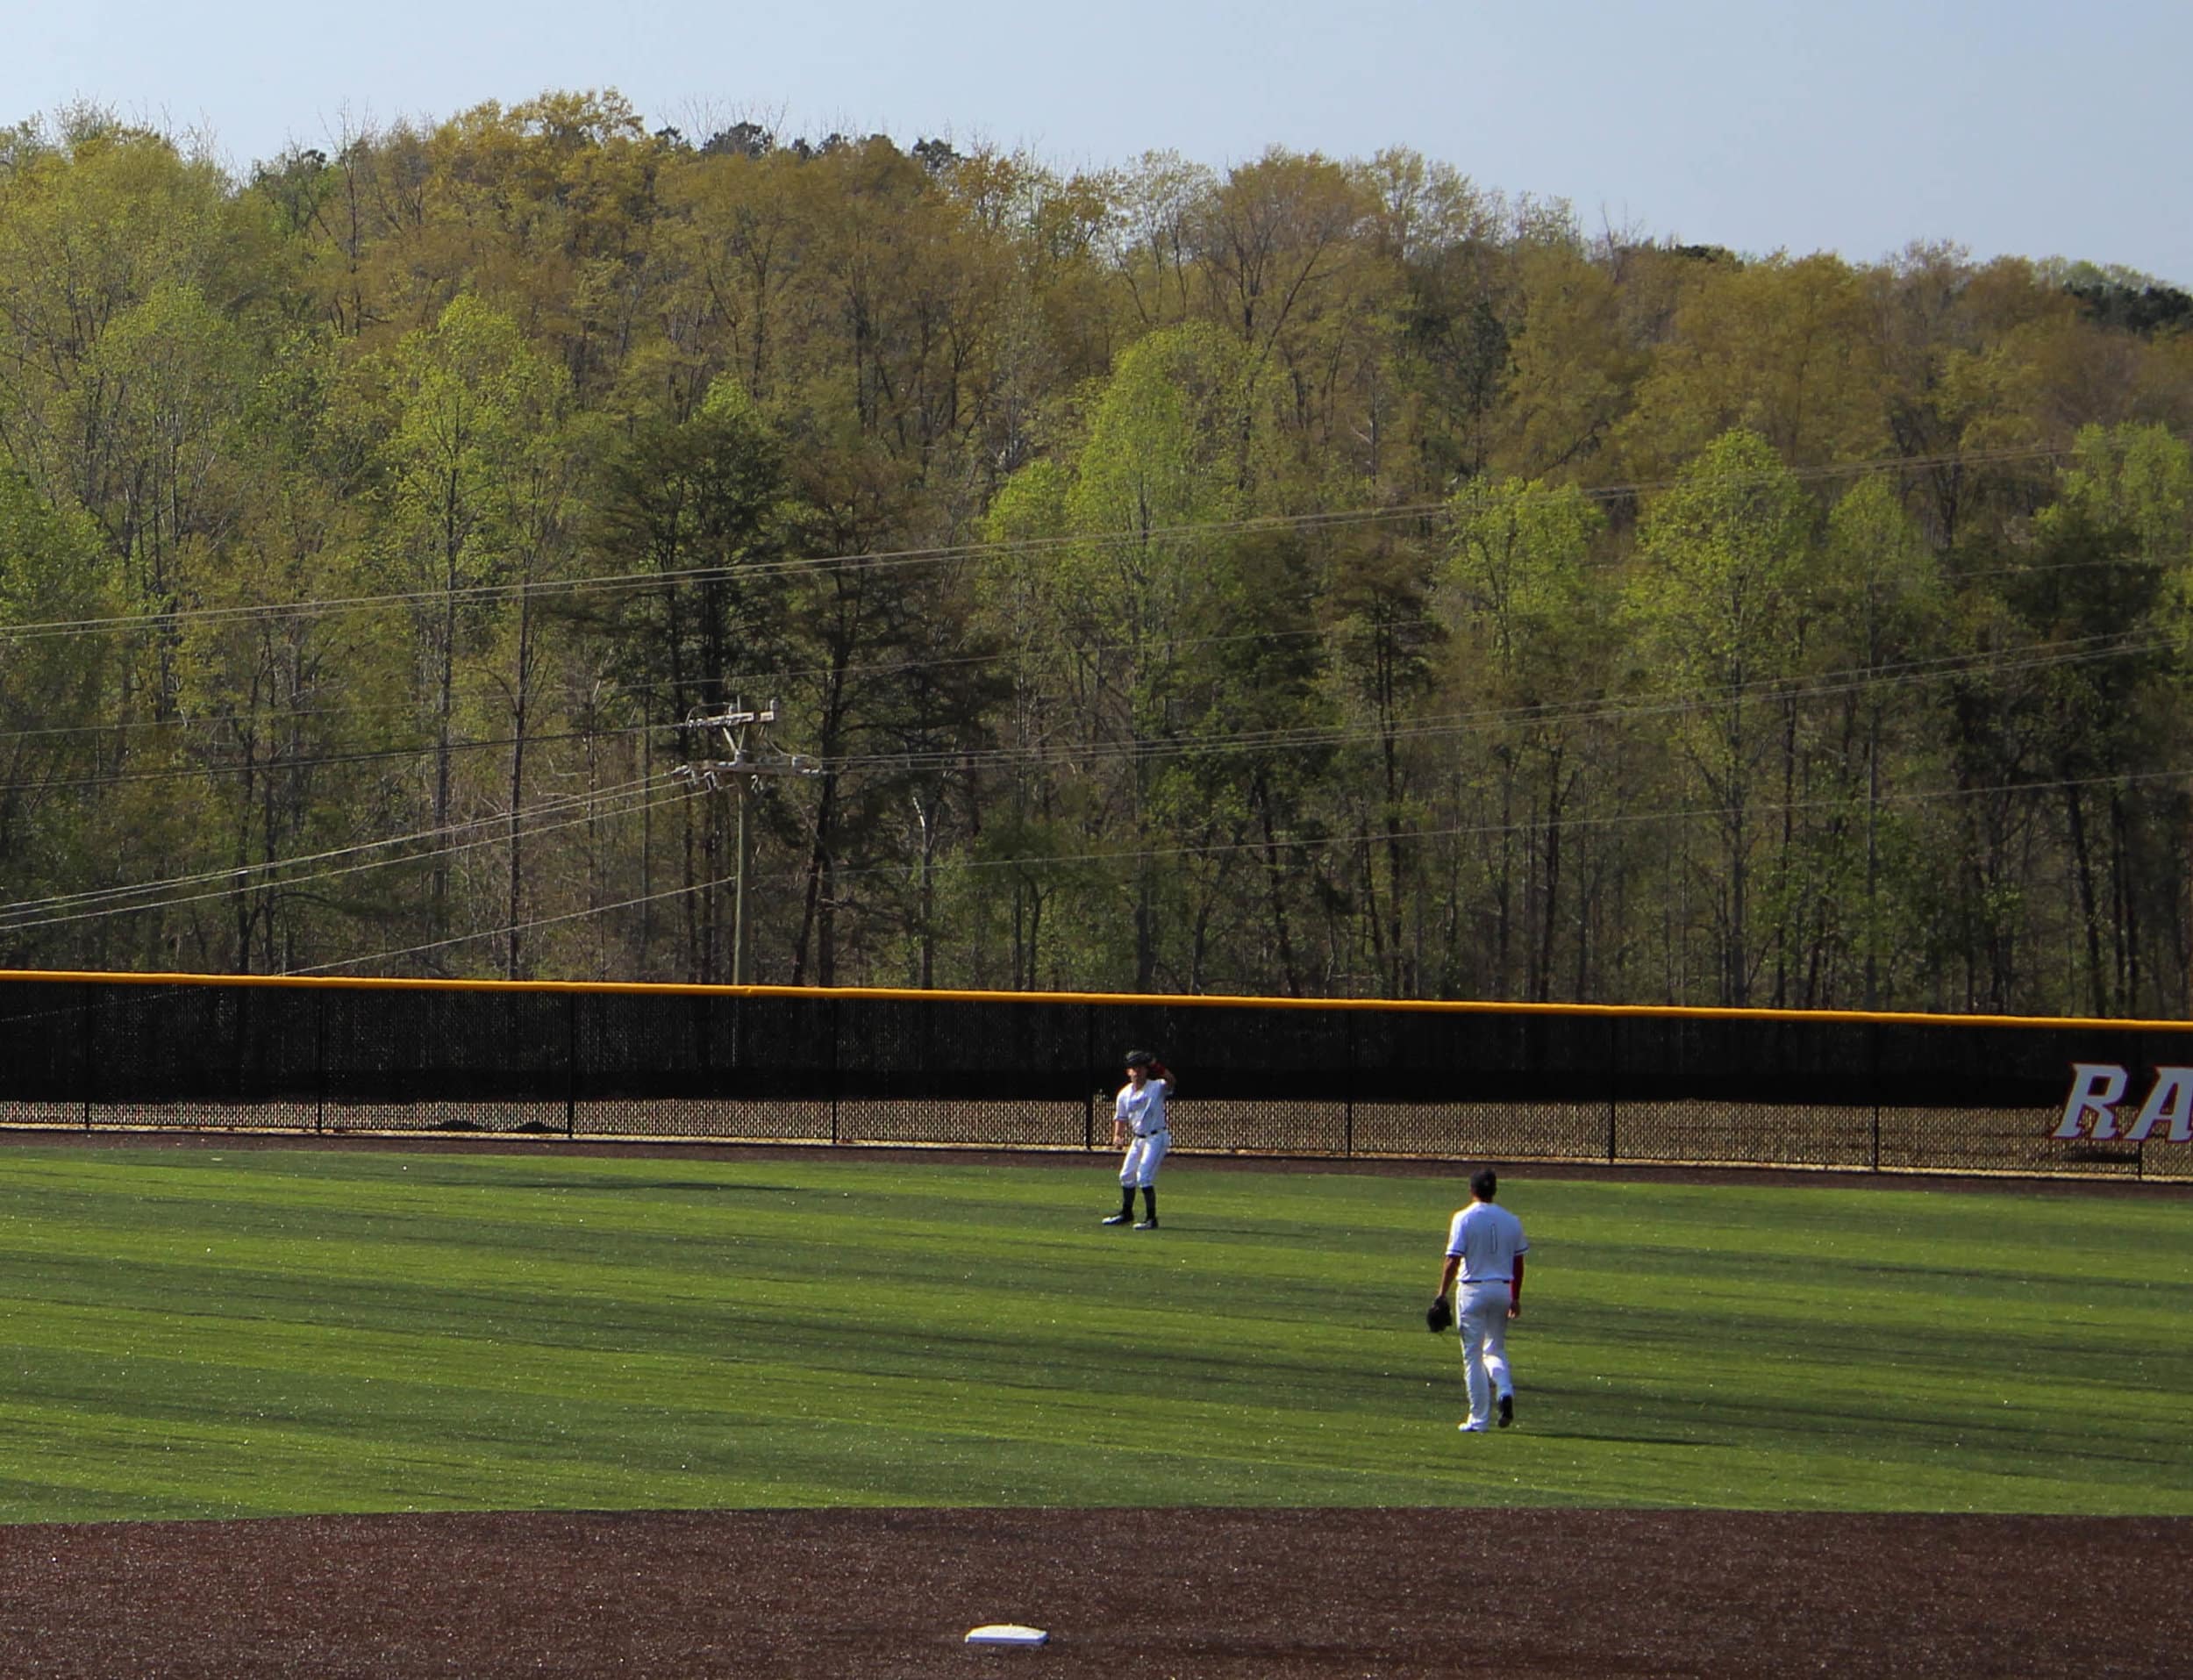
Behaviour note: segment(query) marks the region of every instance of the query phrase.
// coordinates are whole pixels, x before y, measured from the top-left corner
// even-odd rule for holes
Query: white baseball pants
[[[1482,1431],[1489,1426],[1498,1394],[1512,1392],[1512,1381],[1504,1349],[1511,1295],[1507,1281],[1463,1285],[1458,1293],[1458,1313],[1469,1412],[1465,1427]]]
[[[1123,1162],[1119,1180],[1124,1188],[1149,1188],[1154,1186],[1158,1169],[1168,1149],[1168,1132],[1161,1131],[1153,1134],[1136,1136],[1131,1140]]]

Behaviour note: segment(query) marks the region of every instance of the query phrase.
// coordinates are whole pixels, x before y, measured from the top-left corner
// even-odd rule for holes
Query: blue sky
[[[1568,198],[1584,220],[1754,252],[1831,250],[1870,261],[1918,239],[1954,239],[1983,258],[2004,253],[2120,263],[2193,290],[2193,189],[2188,183],[2193,4],[2185,0],[2094,0],[2082,7],[2022,0],[1846,0],[1836,5],[1708,0],[1625,4],[1387,0],[1123,0],[1092,7],[1019,4],[754,5],[737,0],[392,0],[347,10],[234,0],[217,10],[138,0],[18,0],[0,16],[0,121],[15,122],[86,98],[178,130],[201,129],[238,166],[368,120],[446,116],[489,98],[509,104],[546,89],[618,88],[649,121],[696,130],[754,115],[791,134],[882,131],[905,143],[935,134],[1028,149],[1058,168],[1100,166],[1163,148],[1222,168],[1276,145],[1353,158],[1399,144],[1457,166],[1488,188]]]

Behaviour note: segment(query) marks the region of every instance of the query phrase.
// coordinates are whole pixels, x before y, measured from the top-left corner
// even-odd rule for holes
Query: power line
[[[1736,808],[1723,805],[1687,807],[1540,822],[1478,823],[1397,831],[1362,831],[1308,838],[1196,843],[1026,858],[954,860],[955,870],[1022,869],[1268,851],[1350,850],[1401,841],[1505,837],[1539,832],[1570,833],[1725,819]],[[1884,794],[1876,802],[1884,806],[1940,804],[2004,794],[2041,794],[2083,788],[2173,782],[2193,778],[2193,767]],[[1862,800],[1821,798],[1788,801],[1761,800],[1742,807],[1749,814],[1769,818],[1850,810]],[[908,866],[867,865],[832,870],[838,877],[906,875]],[[780,873],[780,881],[798,878]]]
[[[1025,641],[980,654],[782,668],[760,673],[742,671],[732,677],[689,678],[680,683],[609,683],[589,691],[589,698],[660,696],[667,692],[739,687],[777,691],[813,677],[903,676],[1055,656],[1092,658],[1154,645],[1175,655],[1241,644],[1329,640],[1340,631],[1338,623],[1289,629],[1260,629],[1202,637],[1032,645]],[[108,736],[128,732],[199,728],[213,732],[244,720],[235,713],[96,721],[0,731],[0,741]],[[272,726],[300,720],[350,719],[419,713],[418,701],[377,705],[268,710],[250,716]],[[2117,557],[2041,565],[2021,564],[1960,571],[1954,583],[2009,575],[2025,576],[2146,564]],[[660,721],[546,739],[601,739],[675,727],[674,721]],[[1458,628],[1452,616],[1432,613],[1388,621],[1396,629]],[[287,769],[339,761],[326,758],[283,759],[261,768]],[[489,678],[465,694],[495,697],[504,691]],[[1581,566],[1578,572],[1588,575],[1621,570],[1619,561]],[[186,775],[212,772],[191,768],[156,775]],[[506,739],[482,745],[509,745]],[[27,784],[0,784],[0,790]]]
[[[333,613],[449,603],[476,604],[498,600],[649,589],[682,583],[767,580],[811,573],[881,570],[1080,546],[1181,540],[1263,531],[1311,529],[1361,523],[1441,517],[1445,503],[1271,516],[1112,533],[1096,533],[857,554],[845,554],[718,567],[506,583],[227,607],[191,609],[0,626],[0,637],[25,640],[107,633],[138,634],[161,632],[186,623],[227,623],[316,617]]]
[[[1246,732],[1229,735],[1090,743],[1086,741],[927,754],[886,754],[842,757],[830,768],[841,772],[878,768],[921,768],[1042,765],[1069,756],[1077,759],[1129,756],[1149,758],[1212,752],[1315,750],[1369,740],[1431,738],[1506,722],[1604,721],[1699,710],[1728,702],[1730,695],[1708,694],[1612,704],[1483,712],[1442,719],[1416,719],[1398,727]],[[1906,670],[1889,667],[1793,688],[1770,680],[1738,694],[1787,702],[1823,697],[1883,683],[1893,684],[1975,673],[1987,676],[2154,649],[2163,644],[2123,638],[2113,647],[2042,657],[2027,649],[1980,664],[1968,655],[1951,656],[1930,670],[1922,663]],[[79,788],[261,769],[272,774],[319,766],[423,756],[437,751],[468,752],[515,746],[518,740],[511,737],[283,760],[260,765],[197,766],[159,772],[32,783],[41,788]],[[88,904],[151,895],[194,880],[227,883],[218,897],[233,891],[239,871],[232,867],[168,883],[148,883],[0,908],[0,914],[72,903]],[[576,731],[527,736],[535,744],[622,738],[664,726],[650,723],[613,731]],[[1270,640],[1268,633],[1251,633],[1175,644],[1182,649],[1242,640]],[[461,827],[368,843],[375,848],[405,845]],[[140,905],[122,905],[114,914],[193,901],[172,897]],[[294,869],[309,859],[278,860],[249,867],[257,869]],[[1852,473],[1880,466],[1909,467],[1912,461],[1890,461],[1832,470]],[[2036,458],[2062,452],[2028,450],[2002,453],[2021,458]],[[1321,628],[1277,633],[1308,637],[1329,633]],[[895,668],[925,668],[923,661],[900,661]],[[413,854],[426,859],[458,847]],[[20,926],[45,926],[46,922],[21,922]]]
[[[1196,843],[1029,858],[954,860],[954,871],[976,872],[1144,862],[1171,859],[1268,852],[1347,851],[1388,843],[1504,836],[1548,829],[1568,833],[1725,819],[1731,808],[1705,806],[1560,820],[1554,823],[1468,824],[1392,833],[1372,831],[1307,838]],[[401,959],[609,913],[719,888],[722,881],[708,881],[678,886],[606,904],[288,970],[304,976]],[[1885,806],[1953,802],[2005,793],[2042,793],[2084,788],[2193,778],[2193,768],[1882,795],[1877,802]],[[1766,818],[1850,808],[1850,801],[1760,801],[1745,809]],[[835,878],[906,877],[910,867],[877,865],[833,869]],[[780,871],[775,878],[790,886],[800,876]]]
[[[814,665],[755,673],[742,670],[724,677],[685,679],[682,683],[651,683],[610,685],[599,692],[607,696],[656,696],[678,690],[740,688],[775,692],[808,678],[855,676],[896,676],[1001,663],[1025,657],[1032,650],[1024,643],[988,652],[941,657]],[[237,719],[232,715],[217,713],[197,718],[116,719],[0,732],[0,740],[113,734],[120,731],[201,727],[216,730]],[[1189,653],[1244,642],[1322,639],[1332,633],[1330,626],[1311,626],[1297,629],[1247,631],[1199,638],[1166,638],[1162,645],[1170,651]],[[271,724],[286,724],[295,719],[346,718],[419,714],[420,704],[415,701],[372,707],[273,710],[254,715]],[[1033,651],[1096,657],[1141,645],[1121,641],[1076,645],[1060,643]],[[466,694],[496,696],[504,691],[490,678]],[[1402,623],[1415,627],[1445,624],[1437,615],[1422,615]],[[671,720],[629,726],[624,733],[676,727]]]
[[[365,853],[435,840],[491,825],[507,825],[509,813],[498,813],[402,835],[361,842],[318,853],[239,863],[189,875],[125,886],[114,886],[0,904],[0,917],[72,908],[150,892],[220,882],[232,883],[241,878],[356,856]],[[524,816],[551,814],[571,805],[608,799],[652,786],[652,778],[639,778],[579,794],[555,796],[524,810]]]
[[[530,733],[525,735],[425,742],[408,747],[361,749],[332,754],[268,760],[248,763],[215,763],[180,766],[157,770],[25,782],[0,783],[0,792],[89,789],[254,774],[272,777],[304,769],[349,766],[431,756],[445,750],[455,755],[526,745],[614,740],[668,729],[668,724],[649,723],[613,729]]]
[[[1885,686],[2068,666],[2161,647],[2162,642],[2097,636],[2075,641],[2047,656],[2017,657],[1975,668],[1968,661],[1916,661],[1886,678],[1867,671],[1836,674],[1829,681],[1792,689],[1768,678],[1733,692],[1692,692],[1646,699],[1550,707],[1509,708],[1408,721],[1396,726],[1256,731],[1207,737],[1065,741],[1027,747],[841,758],[825,768],[842,774],[867,769],[1006,769],[1133,759],[1139,762],[1220,753],[1319,751],[1372,741],[1430,740],[1520,725],[1588,725],[1697,713],[1740,699],[1759,702],[1814,700]],[[321,854],[206,870],[196,876],[0,905],[0,918],[54,910],[82,911],[0,923],[0,931],[26,929],[111,914],[138,913],[233,895],[240,877],[373,850],[389,848],[510,821],[502,814]],[[447,854],[507,843],[506,833],[479,840],[407,853],[400,858],[296,876],[269,884],[288,887],[397,862],[419,863]],[[528,809],[527,817],[554,813],[561,804],[603,801],[649,786],[643,778]],[[115,901],[216,881],[225,884],[218,891],[127,904]],[[654,809],[676,800],[646,801],[632,809]],[[545,825],[527,834],[580,825]],[[596,821],[603,813],[594,811],[578,822]]]
[[[15,933],[107,917],[170,911],[192,904],[234,897],[238,891],[285,891],[371,870],[409,864],[416,865],[484,847],[508,846],[512,836],[506,833],[446,845],[426,852],[351,863],[295,876],[240,887],[233,884],[216,890],[172,896],[141,904],[111,904],[33,919],[0,922],[0,933]],[[523,840],[608,819],[682,803],[682,795],[659,795],[651,798],[626,799],[621,805],[604,810],[587,810],[579,815],[525,829],[517,838]]]
[[[1139,761],[1213,753],[1309,751],[1373,741],[1425,739],[1529,725],[1595,724],[1707,712],[1737,699],[1747,702],[1804,702],[1963,677],[1989,677],[2091,662],[2167,648],[2167,640],[2100,636],[2076,640],[2056,652],[2023,650],[1976,663],[1972,655],[1830,674],[1802,685],[1767,677],[1732,690],[1694,690],[1627,700],[1590,701],[1488,710],[1399,722],[1390,727],[1308,726],[1209,735],[1069,740],[1029,746],[842,756],[826,767],[840,773],[870,769],[1006,769],[1126,758]]]
[[[738,565],[520,582],[209,608],[192,608],[0,626],[0,638],[25,640],[99,634],[164,633],[186,624],[214,625],[315,617],[340,612],[641,590],[682,583],[771,579],[822,572],[881,570],[984,558],[1034,555],[1076,547],[1138,545],[1268,533],[1303,532],[1399,520],[1446,520],[1458,512],[1451,498],[1439,502],[1255,516],[1140,528],[796,558]],[[1725,476],[1713,482],[1764,483],[1783,475],[1804,483],[1951,465],[1985,465],[2058,459],[2072,453],[2067,447],[2030,447],[1910,457],[1879,457],[1866,461]],[[1618,502],[1665,490],[1686,481],[1679,477],[1603,486],[1550,489],[1533,493],[1536,499],[1575,493],[1594,502]]]
[[[1025,643],[996,651],[929,659],[820,665],[738,675],[737,682],[750,688],[781,689],[804,678],[825,676],[901,675],[1000,663],[1035,654],[1097,656],[1139,643],[1055,644],[1033,649]],[[539,590],[632,587],[768,572],[767,566],[744,569],[717,568],[540,583],[485,586],[455,593],[458,598],[521,594]],[[1162,528],[1153,535],[1225,532],[1258,525],[1291,525],[1398,517],[1454,517],[1452,502],[1388,510],[1361,510]],[[1955,461],[2054,458],[2066,451],[2030,447],[1962,456],[1918,457],[1806,469],[1797,476],[1828,477]],[[49,726],[0,733],[0,740],[47,739],[194,726],[189,717],[170,717]],[[1082,543],[1143,540],[1145,533],[1099,533],[909,552],[881,560],[1004,554]],[[309,614],[379,603],[444,601],[445,592],[425,593],[205,610],[224,614]],[[0,628],[0,636],[91,632],[100,627],[144,629],[193,618],[193,611]],[[1328,637],[1335,626],[1314,626],[1295,630],[1262,630],[1223,636],[1164,640],[1169,651],[1188,652],[1242,641]],[[354,718],[416,712],[416,703],[393,703],[385,706],[289,709],[259,714],[284,723],[304,718]],[[2119,558],[2039,565],[2023,564],[1959,572],[1951,582],[2134,564]],[[1647,492],[1673,481],[1606,488],[1576,493],[1600,499]],[[668,684],[645,683],[611,685],[599,692],[613,696],[661,694]],[[844,556],[782,563],[785,568],[865,562],[870,557]],[[1448,626],[1448,619],[1434,613],[1400,622],[1411,626]],[[1620,569],[1624,561],[1611,560],[1579,568],[1588,574]],[[687,689],[721,688],[727,678],[688,679]],[[232,714],[216,714],[202,721],[214,729],[237,720]],[[289,766],[362,760],[326,757],[284,761]],[[221,772],[210,769],[151,773],[155,776]],[[86,786],[98,782],[82,781],[39,785]],[[495,691],[483,683],[478,693]]]
[[[430,941],[395,950],[335,960],[283,971],[299,976],[331,972],[363,964],[388,962],[484,940],[506,938],[514,933],[530,933],[543,927],[609,914],[720,887],[721,881],[711,881],[667,889],[606,904],[539,918],[510,926],[495,927]]]
[[[291,707],[274,706],[250,712],[216,709],[195,714],[182,710],[164,717],[110,718],[68,725],[44,725],[0,732],[0,740],[25,740],[113,735],[132,732],[203,730],[210,733],[250,722],[270,727],[304,721],[343,720],[421,714],[424,703],[416,698],[378,704]],[[653,696],[675,685],[649,683],[604,684],[589,692],[589,700],[639,695]],[[475,685],[457,686],[455,692],[466,699],[506,697],[509,690],[486,672]],[[701,681],[689,679],[685,686],[702,687]]]

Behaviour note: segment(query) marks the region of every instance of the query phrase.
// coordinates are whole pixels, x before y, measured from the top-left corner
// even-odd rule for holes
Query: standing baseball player
[[[1513,1383],[1504,1348],[1508,1322],[1519,1316],[1527,1240],[1518,1217],[1496,1204],[1497,1174],[1489,1167],[1475,1173],[1470,1182],[1473,1201],[1453,1217],[1438,1293],[1427,1317],[1436,1328],[1448,1310],[1448,1297],[1459,1280],[1461,1291],[1451,1314],[1459,1320],[1470,1415],[1458,1426],[1465,1433],[1483,1433],[1497,1410],[1498,1426],[1507,1428],[1513,1421]]]
[[[1175,1078],[1153,1053],[1132,1050],[1125,1059],[1127,1083],[1119,1090],[1115,1101],[1113,1145],[1126,1149],[1120,1173],[1121,1203],[1118,1212],[1101,1221],[1107,1226],[1125,1226],[1132,1219],[1135,1191],[1139,1188],[1144,1202],[1144,1218],[1132,1227],[1139,1231],[1159,1228],[1154,1182],[1170,1142],[1167,1105]]]

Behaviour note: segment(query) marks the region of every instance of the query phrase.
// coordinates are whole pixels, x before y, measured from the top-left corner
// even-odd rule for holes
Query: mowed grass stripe
[[[1461,1439],[1459,1357],[1419,1327],[1458,1185],[1450,1180],[1172,1169],[1155,1236],[1098,1228],[1116,1194],[1110,1173],[790,1156],[765,1162],[256,1151],[97,1151],[18,1147],[0,1175],[0,1293],[14,1371],[0,1410],[0,1520],[377,1510],[931,1504],[1582,1505],[2182,1513],[2193,1509],[2184,1301],[2193,1262],[2182,1200],[1918,1190],[1515,1181],[1504,1195],[1532,1230],[1534,1263],[1515,1341],[1522,1428]]]

